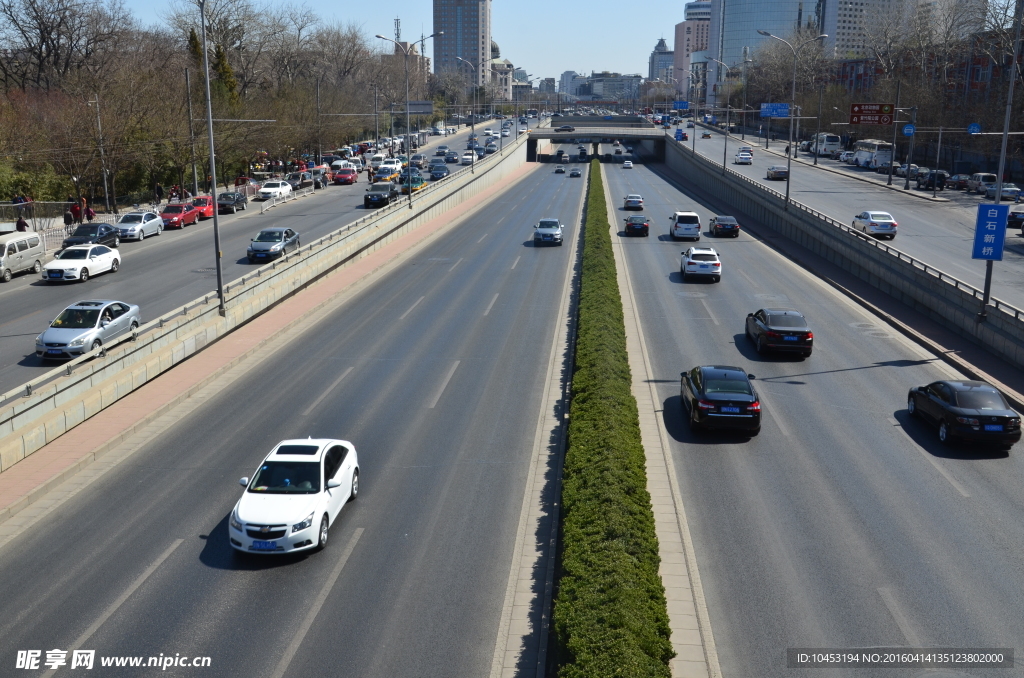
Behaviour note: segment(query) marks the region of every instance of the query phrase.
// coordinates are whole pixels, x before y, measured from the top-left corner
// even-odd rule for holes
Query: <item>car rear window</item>
[[[736,393],[752,395],[752,391],[749,384],[746,380],[722,378],[710,378],[705,380],[705,393]]]
[[[964,391],[956,392],[956,398],[957,406],[967,409],[986,410],[1008,410],[1010,409],[1000,393],[993,391],[985,391],[978,390],[974,391]]]
[[[713,254],[700,253],[696,253],[689,257],[693,260],[698,261],[717,261],[717,256]]]
[[[893,221],[893,217],[887,213],[877,213],[870,213],[869,216],[871,219],[881,221]]]
[[[773,327],[802,328],[807,328],[806,320],[801,316],[793,315],[789,315],[771,314],[768,319],[768,324]]]

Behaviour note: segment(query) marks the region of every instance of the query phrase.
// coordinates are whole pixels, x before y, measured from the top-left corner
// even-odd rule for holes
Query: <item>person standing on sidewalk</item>
[[[16,223],[16,230],[19,232],[26,232],[30,230],[27,222],[23,216],[19,216],[19,217]]]
[[[155,201],[157,205],[161,204],[164,194],[164,190],[161,184],[157,182],[154,188]]]
[[[73,229],[74,219],[73,212],[69,209],[67,209],[64,214],[63,217],[65,228],[66,235],[70,235]]]

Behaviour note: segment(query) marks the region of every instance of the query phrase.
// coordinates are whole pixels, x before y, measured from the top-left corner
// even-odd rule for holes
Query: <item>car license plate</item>
[[[786,341],[795,341],[799,340],[797,336],[785,336],[782,338]]]
[[[60,349],[54,349],[50,348],[52,349],[47,349],[47,354],[59,355],[63,353],[64,352]]]
[[[264,253],[257,253],[256,256],[259,257],[264,257],[267,255]]]
[[[985,431],[999,432],[1003,432],[1003,426],[996,424],[987,424],[983,427]]]
[[[49,277],[52,278],[62,278],[63,274],[59,272],[52,271],[50,272],[49,273]]]
[[[705,264],[702,264],[698,266],[701,267],[699,268],[705,269],[709,268],[709,265]]]
[[[739,407],[727,406],[723,406],[719,409],[724,413],[739,413],[740,409]]]
[[[264,541],[254,540],[251,547],[255,550],[276,550],[277,546],[276,541]]]

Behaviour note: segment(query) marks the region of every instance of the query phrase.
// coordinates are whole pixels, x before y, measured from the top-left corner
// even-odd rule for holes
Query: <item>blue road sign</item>
[[[998,204],[979,204],[972,256],[973,259],[1002,261],[1003,254],[1009,206]]]
[[[790,115],[788,103],[762,103],[760,110],[760,117],[765,118],[786,118]]]
[[[915,124],[906,124],[903,128],[903,135],[909,137],[914,136],[916,129]]]
[[[612,120],[613,118],[613,116],[603,116],[603,119],[606,120]]]
[[[981,128],[980,124],[976,123],[971,123],[967,128],[967,132],[972,135],[981,133]]]
[[[674,101],[674,110],[689,110],[689,101]]]
[[[676,128],[675,133],[675,140],[680,141],[684,140],[683,139],[683,130],[679,128]]]

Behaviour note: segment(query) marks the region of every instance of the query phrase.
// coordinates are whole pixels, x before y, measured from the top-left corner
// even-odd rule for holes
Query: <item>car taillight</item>
[[[871,221],[873,222],[869,222],[869,226],[872,227],[877,227],[878,225],[878,223]]]
[[[753,412],[761,412],[761,407],[759,401],[755,401],[755,402],[748,405],[747,410]]]
[[[979,425],[979,420],[974,418],[960,417],[956,417],[956,421],[959,423],[964,424],[975,426]]]
[[[714,267],[719,267],[722,265],[718,262],[716,262],[711,265]]]
[[[698,401],[698,406],[703,410],[710,410],[715,408],[714,404],[710,402],[703,400]]]
[[[894,228],[896,228],[898,226],[897,222],[891,222],[891,226]]]
[[[782,337],[779,333],[772,331],[766,331],[766,336],[771,339],[778,339]]]
[[[814,336],[813,333],[814,332],[808,332],[806,335],[806,341],[813,341]]]

